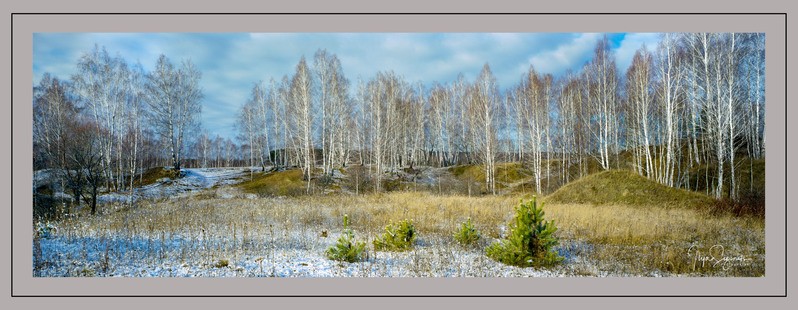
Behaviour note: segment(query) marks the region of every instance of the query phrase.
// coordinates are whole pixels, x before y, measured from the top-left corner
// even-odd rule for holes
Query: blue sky
[[[453,81],[460,72],[470,81],[477,75],[485,63],[489,63],[501,90],[517,84],[525,71],[532,65],[540,72],[558,76],[570,69],[576,71],[589,60],[596,43],[603,33],[36,33],[33,37],[33,71],[34,85],[46,71],[61,79],[67,79],[75,72],[77,61],[82,54],[90,51],[95,44],[105,47],[113,55],[120,55],[130,63],[140,62],[146,70],[150,70],[160,54],[164,54],[176,63],[183,59],[191,59],[203,73],[201,83],[205,96],[203,103],[202,123],[210,132],[231,138],[235,137],[235,115],[239,107],[244,104],[254,83],[293,74],[294,68],[303,54],[310,62],[316,50],[323,48],[339,57],[346,76],[354,85],[359,78],[366,80],[371,78],[379,71],[392,70],[410,82],[420,81],[427,84],[435,81],[445,83]],[[609,33],[621,72],[625,72],[635,51],[644,43],[652,50],[659,40],[659,35],[652,33]]]

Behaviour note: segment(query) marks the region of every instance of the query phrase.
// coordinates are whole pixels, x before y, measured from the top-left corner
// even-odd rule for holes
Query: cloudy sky
[[[210,132],[231,138],[235,137],[235,113],[246,100],[254,83],[293,74],[294,69],[302,54],[310,61],[317,49],[325,49],[337,55],[341,62],[345,75],[354,83],[359,79],[370,79],[379,71],[392,70],[410,82],[451,82],[461,73],[472,81],[485,63],[489,63],[501,90],[516,84],[531,64],[540,72],[558,76],[570,69],[576,71],[591,57],[591,53],[602,33],[338,33],[36,33],[33,38],[33,71],[34,85],[46,71],[60,79],[68,79],[75,71],[79,57],[92,49],[95,44],[105,47],[113,55],[120,55],[130,63],[140,62],[146,70],[150,70],[160,54],[166,54],[174,64],[183,59],[191,59],[203,73],[201,84],[205,97],[203,102],[202,123]],[[609,33],[620,72],[625,72],[635,51],[644,44],[651,49],[656,46],[660,35],[651,33]]]

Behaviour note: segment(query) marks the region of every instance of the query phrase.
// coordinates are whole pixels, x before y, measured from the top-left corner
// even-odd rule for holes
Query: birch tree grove
[[[188,59],[173,64],[164,54],[149,69],[95,46],[76,61],[75,74],[64,81],[45,73],[33,89],[33,156],[35,169],[56,169],[64,172],[53,186],[67,190],[75,203],[91,203],[87,193],[95,191],[126,191],[130,199],[147,169],[170,165],[176,170],[194,167],[259,166],[262,171],[301,168],[307,193],[314,193],[313,183],[358,173],[356,192],[396,190],[398,183],[433,186],[416,178],[446,177],[434,184],[442,194],[447,179],[456,191],[480,187],[480,193],[496,194],[519,184],[530,184],[521,190],[544,195],[575,179],[604,170],[627,169],[664,185],[698,191],[720,199],[743,200],[757,194],[754,184],[765,162],[765,35],[760,33],[663,33],[656,44],[637,48],[627,69],[618,66],[615,43],[606,35],[595,42],[580,66],[561,74],[542,70],[547,67],[520,63],[515,84],[499,85],[489,63],[471,72],[454,73],[443,81],[410,81],[389,67],[349,82],[341,57],[325,49],[318,49],[309,62],[302,55],[291,73],[261,77],[247,86],[246,100],[238,101],[236,137],[200,130],[203,95],[200,69]],[[495,175],[505,167],[501,162],[517,162],[519,180]],[[477,165],[464,177],[446,168],[459,165]],[[70,146],[72,136],[91,140]],[[100,174],[89,177],[81,164]],[[479,169],[479,180],[474,180],[473,171]]]

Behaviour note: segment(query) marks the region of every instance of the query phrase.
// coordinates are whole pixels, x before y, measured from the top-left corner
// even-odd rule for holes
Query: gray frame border
[[[230,289],[261,295],[265,292],[285,292],[277,295],[293,295],[297,292],[324,292],[304,295],[339,295],[351,292],[354,285],[363,294],[403,291],[403,295],[474,295],[492,295],[490,291],[501,291],[503,295],[527,295],[531,291],[554,295],[587,289],[590,293],[565,295],[659,295],[664,291],[669,295],[778,295],[786,293],[786,278],[785,261],[773,256],[784,253],[785,249],[772,248],[786,243],[783,237],[767,233],[767,270],[765,279],[638,279],[632,278],[574,279],[584,283],[567,283],[560,279],[269,279],[95,279],[27,279],[23,277],[30,268],[30,231],[23,225],[14,225],[14,278],[12,295],[128,295],[120,292],[140,291],[137,295],[160,295],[167,291],[169,295],[220,295]],[[16,81],[31,81],[30,62],[30,37],[25,38],[25,31],[97,31],[97,25],[107,23],[112,26],[101,29],[108,32],[129,31],[131,23],[137,31],[196,31],[200,29],[215,28],[201,31],[215,32],[229,29],[216,22],[218,15],[187,16],[189,21],[176,24],[172,16],[162,15],[148,16],[146,25],[137,24],[142,18],[125,15],[102,16],[98,15],[35,15],[48,21],[42,25],[39,20],[28,21],[33,15],[14,15],[12,23],[14,30],[14,68],[12,78]],[[266,27],[271,30],[296,32],[319,30],[318,26],[333,22],[346,25],[344,31],[358,31],[364,24],[383,23],[402,23],[412,18],[413,25],[399,26],[404,31],[430,31],[430,21],[436,31],[517,31],[533,27],[527,17],[512,15],[498,15],[501,23],[487,27],[473,21],[483,19],[484,15],[457,16],[460,21],[452,23],[442,22],[438,15],[390,15],[362,16],[336,15],[346,17],[345,23],[327,15],[311,15],[311,28],[304,28],[292,22],[303,19],[303,15],[268,15],[279,24],[268,28],[270,24],[251,19],[249,15],[235,15],[235,29],[254,31]],[[772,134],[780,128],[786,133],[786,123],[779,118],[785,113],[771,102],[786,102],[785,66],[778,59],[785,59],[786,43],[771,39],[786,37],[786,14],[780,28],[766,29],[773,21],[770,17],[758,21],[759,15],[724,15],[716,18],[701,20],[701,31],[762,31],[768,33],[767,57],[768,141],[782,141]],[[786,150],[770,142],[768,156],[768,208],[767,231],[786,232],[786,224],[779,221],[780,212],[771,206],[786,206],[786,193],[770,185],[781,185],[786,178],[778,154],[786,154]],[[632,31],[663,31],[657,20],[671,21],[667,15],[577,15],[578,23],[598,25],[587,31],[623,31],[628,29],[610,30],[619,25],[650,25]],[[30,184],[29,162],[17,159],[14,163],[12,181],[17,184]],[[30,84],[16,82],[13,100],[15,106],[25,106],[24,102],[30,102]],[[24,158],[25,149],[30,150],[29,142],[18,129],[14,134],[14,158]],[[26,190],[16,191],[26,186],[14,186],[12,205],[31,205]],[[698,31],[695,26],[687,26],[680,20],[679,25],[663,27],[668,31]],[[535,20],[552,23],[551,17],[568,20],[568,15],[533,15]],[[13,120],[30,119],[30,110],[13,109]],[[26,223],[25,216],[30,219],[30,212],[19,212],[14,212],[14,223]],[[784,289],[783,293],[770,287],[771,279],[781,280],[776,287]],[[555,26],[557,31],[575,31],[566,26]],[[705,15],[678,15],[692,20]],[[774,81],[782,81],[781,86],[773,85]],[[48,30],[47,24],[59,26]],[[14,122],[15,127],[25,125]]]

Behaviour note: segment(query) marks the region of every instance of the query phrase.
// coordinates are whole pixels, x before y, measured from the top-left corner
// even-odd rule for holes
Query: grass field
[[[548,269],[507,267],[484,256],[485,247],[507,233],[507,223],[512,217],[513,207],[530,196],[518,195],[470,197],[457,195],[442,196],[421,192],[399,192],[382,194],[245,198],[216,198],[215,188],[190,198],[142,201],[133,207],[107,206],[95,217],[76,215],[51,224],[58,229],[34,239],[34,276],[257,276],[304,277],[333,276],[337,277],[474,276],[480,277],[519,276],[764,276],[764,219],[760,217],[713,214],[691,207],[670,207],[655,203],[594,203],[546,202],[553,199],[542,197],[547,219],[554,219],[559,229],[560,244],[555,250],[566,259],[562,264]],[[324,252],[342,232],[342,216],[349,215],[356,239],[368,242],[368,260],[354,263],[341,263],[325,259]],[[374,251],[370,242],[383,232],[385,224],[410,218],[416,226],[418,238],[412,251],[399,253]],[[469,217],[484,237],[476,247],[465,249],[454,241],[453,233]]]

